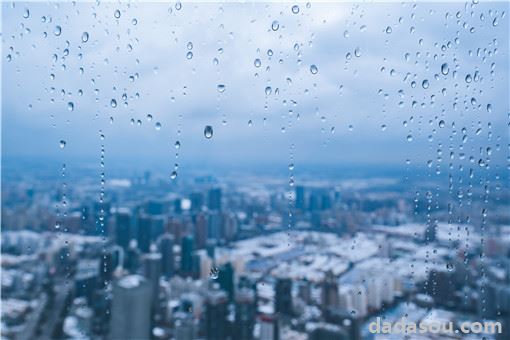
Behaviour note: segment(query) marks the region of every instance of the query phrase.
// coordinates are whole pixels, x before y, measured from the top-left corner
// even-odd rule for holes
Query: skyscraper
[[[222,196],[222,192],[220,188],[213,188],[209,190],[208,195],[208,209],[214,211],[220,211],[222,207],[221,203]]]
[[[281,314],[289,316],[293,314],[292,298],[291,293],[292,287],[292,283],[291,279],[287,278],[278,278],[276,283],[275,290],[275,312]]]
[[[185,275],[191,275],[193,268],[193,261],[194,241],[193,236],[187,235],[182,239],[181,252],[181,272]]]
[[[173,249],[174,243],[174,238],[170,233],[165,233],[159,238],[158,243],[158,247],[162,257],[162,263],[161,265],[162,273],[165,277],[169,278],[173,275],[175,270]]]
[[[227,317],[228,313],[228,300],[225,292],[214,287],[208,294],[206,304],[205,317],[206,335],[207,339],[216,340],[222,340],[227,337],[228,325]]]
[[[220,267],[217,280],[220,286],[220,288],[226,292],[228,296],[231,302],[234,296],[234,271],[233,267],[231,263],[226,263]]]
[[[339,302],[339,298],[338,285],[337,281],[331,271],[328,271],[325,276],[324,280],[321,284],[321,300],[322,308],[325,309],[338,306]]]
[[[115,240],[116,244],[123,248],[124,250],[128,249],[131,236],[131,215],[128,209],[117,209],[115,216],[115,224],[114,228],[115,232]]]
[[[160,253],[151,252],[143,255],[142,259],[144,272],[145,277],[151,286],[151,293],[152,299],[151,299],[153,307],[156,306],[159,290],[159,279],[161,275],[161,267],[162,257]]]
[[[141,215],[138,220],[138,231],[137,235],[138,247],[139,250],[145,253],[149,252],[150,245],[151,241],[152,227],[152,218],[147,215]]]
[[[253,331],[256,312],[257,307],[255,304],[255,295],[252,289],[248,288],[241,288],[236,292],[235,301],[235,337],[240,339],[244,339],[248,340],[253,338]]]
[[[295,204],[296,208],[303,211],[306,208],[305,203],[305,188],[302,186],[296,186],[295,192],[296,198]]]
[[[122,278],[115,282],[113,288],[112,314],[110,326],[110,338],[115,339],[149,339],[151,332],[151,286],[142,276],[136,275],[130,275]]]

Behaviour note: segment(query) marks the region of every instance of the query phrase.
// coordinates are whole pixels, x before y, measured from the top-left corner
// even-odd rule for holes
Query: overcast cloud
[[[9,157],[43,157],[93,161],[99,159],[100,129],[105,136],[106,161],[151,162],[173,165],[175,152],[174,143],[180,141],[179,164],[233,163],[240,164],[289,163],[290,146],[294,144],[295,163],[364,164],[404,164],[407,158],[416,164],[448,162],[449,152],[480,158],[480,147],[492,146],[491,160],[497,164],[505,164],[508,153],[508,3],[344,4],[299,4],[299,13],[292,13],[293,3],[228,4],[183,2],[179,11],[174,4],[152,3],[68,3],[64,4],[30,3],[2,3],[2,133],[3,155]],[[214,128],[214,138],[205,139],[202,131],[207,124]],[[59,140],[67,141],[64,151],[59,148]],[[227,86],[222,94],[216,88],[220,84]],[[443,74],[440,67],[448,64],[448,72]],[[82,40],[83,32],[88,32],[88,42]],[[56,26],[61,26],[61,35],[55,35]],[[74,111],[67,110],[69,102],[74,103]],[[316,65],[318,73],[311,73],[311,65]],[[442,150],[443,161],[438,159],[438,149]],[[465,80],[468,74],[474,79],[470,83]],[[117,106],[112,108],[111,99],[116,99]],[[260,67],[255,66],[255,59],[260,59]],[[426,79],[429,87],[421,86]],[[159,121],[162,129],[154,128]]]

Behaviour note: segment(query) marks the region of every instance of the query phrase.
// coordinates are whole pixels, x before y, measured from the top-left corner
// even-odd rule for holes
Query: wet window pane
[[[427,338],[510,339],[509,45],[508,3],[472,1],[460,2],[377,2],[373,3],[213,2],[2,2],[2,85],[1,336],[6,339],[379,339]]]

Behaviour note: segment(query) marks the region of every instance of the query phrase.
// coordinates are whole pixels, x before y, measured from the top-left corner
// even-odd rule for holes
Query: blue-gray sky
[[[148,162],[172,165],[176,161],[174,143],[180,140],[179,163],[200,165],[209,163],[240,164],[289,163],[292,144],[295,163],[362,164],[404,164],[406,159],[423,166],[430,160],[434,166],[447,164],[452,150],[455,158],[491,158],[492,162],[504,164],[508,155],[508,3],[452,3],[298,4],[300,11],[292,10],[294,3],[223,4],[183,2],[180,10],[175,4],[102,2],[98,3],[2,3],[2,151],[4,157],[31,157],[94,161],[99,159],[100,129],[105,136],[106,160],[111,163],[122,160],[127,165]],[[214,138],[205,139],[202,132],[207,124],[214,128]],[[62,151],[58,145],[61,139],[68,143]],[[226,85],[223,93],[218,92],[218,84]],[[311,73],[311,65],[316,65],[318,73]],[[441,67],[445,62],[448,66],[443,75]],[[67,110],[69,103],[73,103],[74,111]],[[155,128],[156,122],[161,122],[161,130]],[[468,73],[473,80],[466,83]]]

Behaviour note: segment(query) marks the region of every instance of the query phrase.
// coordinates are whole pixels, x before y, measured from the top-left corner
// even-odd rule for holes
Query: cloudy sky
[[[133,165],[147,164],[204,166],[215,163],[234,164],[361,164],[404,165],[407,159],[413,164],[433,167],[444,166],[450,161],[476,164],[480,159],[505,166],[508,153],[508,3],[341,4],[269,3],[220,4],[216,3],[105,3],[28,3],[2,3],[2,152],[5,160],[13,158],[64,159],[68,162],[93,162],[99,159],[101,142],[106,146],[106,162]],[[204,138],[204,127],[213,127],[213,138]]]

